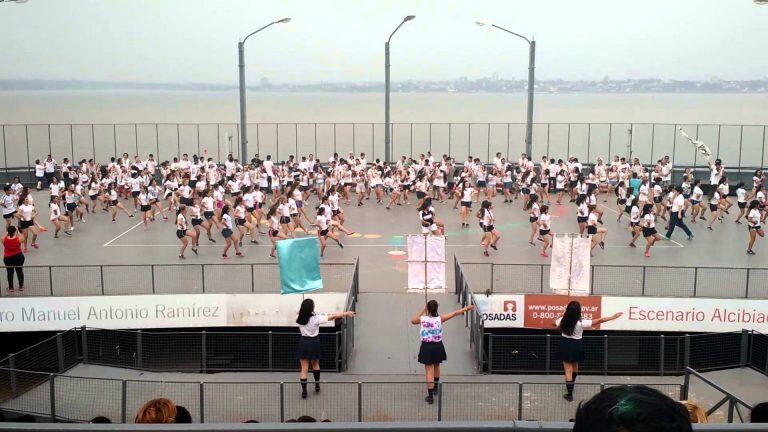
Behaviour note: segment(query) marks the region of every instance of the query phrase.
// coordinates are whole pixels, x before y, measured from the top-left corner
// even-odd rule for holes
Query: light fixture
[[[286,18],[281,19],[275,22],[278,23],[287,23],[291,21],[291,18],[286,17]]]
[[[403,20],[403,22],[405,22],[413,20],[415,17],[415,15],[410,15],[406,16]]]

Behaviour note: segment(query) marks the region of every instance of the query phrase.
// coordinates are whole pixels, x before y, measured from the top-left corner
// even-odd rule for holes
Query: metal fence
[[[269,432],[304,431],[311,430],[354,432],[394,432],[472,432],[483,431],[506,432],[570,432],[573,428],[573,423],[555,422],[526,422],[522,421],[504,422],[402,422],[395,425],[387,422],[377,423],[297,423],[275,424],[187,424],[182,426],[185,431],[204,432],[254,431]],[[166,432],[170,430],[180,430],[182,428],[164,424],[144,424],[139,426],[122,424],[54,424],[15,423],[7,424],[0,423],[0,431],[29,432],[58,432],[62,431],[81,432],[114,432],[118,431],[143,432]],[[739,425],[719,424],[692,424],[692,431],[768,431],[768,425],[760,424]]]
[[[584,336],[583,341],[586,358],[580,365],[580,370],[586,373],[601,374],[622,374],[681,375],[688,367],[702,371],[747,366],[768,375],[768,336],[751,330],[741,332],[670,335],[658,334],[654,335],[610,333],[599,336]],[[561,373],[562,364],[555,354],[563,337],[556,334],[497,334],[486,332],[481,315],[477,309],[465,317],[465,323],[470,329],[470,345],[479,370],[489,373]],[[455,292],[461,305],[477,304],[476,296],[481,295],[473,292],[465,266],[454,256]],[[484,291],[489,294],[493,291]]]
[[[88,296],[111,295],[224,293],[229,294],[252,293],[278,293],[280,285],[280,271],[277,263],[258,263],[234,264],[170,264],[114,265],[52,266],[24,266],[25,282],[24,291],[16,291],[12,296]],[[357,283],[357,262],[351,263],[322,263],[320,266],[324,292],[347,292],[353,284]],[[7,296],[7,282],[4,278],[0,283],[0,296]]]
[[[600,265],[591,265],[590,294],[599,295],[622,296],[695,297],[768,299],[768,268],[697,267]],[[549,282],[550,264],[507,264],[464,262],[460,265],[465,277],[471,280],[473,292],[480,293],[549,293]]]
[[[234,123],[126,123],[122,124],[2,124],[0,136],[3,147],[0,166],[7,173],[11,171],[29,171],[36,160],[52,153],[60,163],[64,157],[76,160],[92,158],[100,162],[108,161],[110,157],[124,153],[146,155],[152,153],[159,160],[169,160],[184,153],[201,155],[205,149],[211,157],[222,161],[229,152],[240,158],[239,125]],[[593,161],[599,156],[607,158],[615,154],[637,157],[644,163],[651,163],[662,156],[669,155],[675,166],[706,166],[706,162],[678,132],[678,127],[682,127],[693,137],[706,143],[716,157],[722,158],[727,166],[763,167],[768,157],[765,144],[768,134],[766,125],[637,123],[535,123],[533,130],[533,156],[550,155],[557,158],[572,155],[583,161]],[[248,126],[250,152],[265,155],[270,154],[278,161],[287,159],[289,155],[316,154],[322,159],[333,153],[366,153],[370,161],[384,156],[384,123],[255,123]],[[515,160],[520,153],[525,151],[525,123],[393,123],[391,127],[394,158],[403,155],[414,156],[431,151],[434,155],[451,154],[461,160],[469,154],[489,161],[497,152]]]

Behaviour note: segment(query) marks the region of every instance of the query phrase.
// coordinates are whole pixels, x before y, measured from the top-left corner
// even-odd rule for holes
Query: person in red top
[[[15,226],[8,226],[6,235],[2,239],[4,250],[4,264],[6,267],[9,289],[8,287],[9,294],[14,291],[14,272],[17,275],[19,283],[19,291],[23,291],[24,287],[24,282],[23,265],[25,259],[21,249],[21,245],[24,240],[23,234],[19,233]]]

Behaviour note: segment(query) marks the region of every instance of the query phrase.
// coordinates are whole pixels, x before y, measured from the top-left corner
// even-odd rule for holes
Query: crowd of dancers
[[[720,160],[710,163],[710,179],[696,179],[692,170],[686,168],[677,184],[672,182],[673,167],[667,155],[649,167],[616,155],[609,164],[600,157],[587,168],[577,158],[557,159],[544,156],[536,163],[524,153],[515,161],[508,160],[499,153],[489,162],[471,156],[461,163],[447,155],[436,159],[430,152],[414,158],[403,156],[393,164],[367,160],[365,154],[333,155],[323,162],[311,154],[276,163],[269,154],[262,160],[258,155],[244,164],[230,155],[221,163],[206,154],[158,162],[151,153],[145,159],[125,153],[103,165],[91,160],[56,162],[50,155],[35,164],[36,190],[48,190],[48,216],[54,236],[74,234],[76,224],[85,223],[89,214],[106,212],[114,223],[121,217],[138,218],[147,231],[156,220],[174,221],[182,260],[188,248],[196,255],[201,239],[213,243],[223,239],[222,257],[227,259],[232,248],[236,257],[243,257],[243,243],[258,243],[264,234],[271,243],[270,256],[274,257],[278,241],[302,235],[317,235],[323,255],[329,239],[342,248],[341,234],[351,235],[342,206],[377,204],[388,210],[414,202],[423,234],[445,235],[445,223],[437,216],[436,203],[458,210],[462,230],[477,222],[482,230],[480,246],[487,257],[501,239],[494,212],[494,204],[519,205],[530,221],[529,241],[546,258],[554,236],[551,214],[553,206],[573,205],[579,233],[591,237],[592,249],[604,248],[608,229],[604,226],[605,210],[615,211],[618,223],[627,218],[628,245],[634,248],[641,235],[645,240],[645,257],[657,240],[670,239],[677,226],[692,240],[694,235],[685,221],[714,229],[731,214],[735,223],[748,226],[747,254],[754,254],[755,240],[765,235],[762,225],[767,216],[763,171],[756,170],[749,188],[742,182],[732,185]],[[37,239],[47,228],[40,222],[41,214],[29,189],[16,178],[5,187],[0,204],[8,227],[17,219],[25,250],[38,247]],[[664,224],[664,236],[657,229],[657,224]]]

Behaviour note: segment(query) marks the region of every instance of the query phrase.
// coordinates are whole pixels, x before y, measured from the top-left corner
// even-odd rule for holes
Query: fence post
[[[284,395],[284,383],[280,382],[279,390],[280,404],[279,408],[280,416],[280,423],[284,423],[285,419]]]
[[[745,298],[749,298],[749,293],[750,275],[750,268],[747,268],[746,280],[745,293]]]
[[[362,422],[362,383],[358,381],[357,386],[357,398],[358,402],[357,407],[357,420],[358,422]]]
[[[603,335],[603,373],[606,377],[607,376],[608,368],[608,335]]]
[[[490,276],[491,278],[490,289],[491,295],[494,291],[494,267],[495,267],[493,263],[491,263],[491,268]]]
[[[749,356],[749,331],[745,329],[742,329],[741,334],[741,340],[740,363],[740,367],[744,367],[749,364],[748,360]]]
[[[684,336],[684,365],[682,365],[686,368],[690,367],[690,335],[686,334]]]
[[[54,295],[53,290],[53,284],[52,267],[49,266],[48,268],[49,278],[49,287],[50,295],[52,296]]]
[[[693,293],[693,297],[696,297],[697,295],[698,275],[698,267],[694,267],[694,278]]]
[[[8,358],[9,370],[9,378],[11,390],[12,397],[18,397],[17,390],[16,369],[15,362],[15,358],[14,354],[9,354]]]
[[[522,402],[523,398],[523,384],[521,383],[517,383],[518,389],[518,420],[523,420],[523,414],[522,412],[523,406]]]
[[[201,357],[202,369],[203,373],[207,373],[207,334],[205,330],[204,329],[201,333]]]
[[[87,334],[87,330],[86,326],[82,326],[81,329],[81,335],[82,357],[82,363],[87,364],[88,362],[88,353]]]
[[[127,423],[127,380],[122,380],[121,385],[121,423]]]
[[[200,417],[200,423],[205,423],[205,405],[204,400],[205,402],[204,391],[204,383],[200,381],[199,386],[199,395]]]
[[[143,358],[142,335],[142,330],[138,329],[136,333],[137,355],[137,368],[142,369],[143,367]]]
[[[202,293],[205,293],[205,265],[203,264],[201,264],[201,285]]]
[[[733,398],[729,396],[728,401],[728,423],[733,423],[734,402]]]
[[[100,276],[101,290],[102,295],[105,295],[104,280],[104,276],[103,265],[99,265],[100,272]]]
[[[686,368],[684,372],[684,380],[682,392],[682,400],[688,400],[690,381],[690,374],[687,368]]]
[[[493,353],[493,346],[492,342],[493,338],[493,333],[489,333],[488,350],[488,373],[491,374],[493,373],[492,363]]]
[[[665,357],[665,337],[662,333],[662,335],[660,335],[660,376],[664,377]]]
[[[642,290],[641,292],[642,296],[645,296],[646,282],[646,266],[643,266],[642,269]]]
[[[442,390],[444,386],[444,383],[440,383],[435,385],[435,390],[437,390],[438,401],[437,416],[437,420],[438,422],[442,421]]]
[[[545,353],[546,351],[545,359],[546,363],[545,368],[545,372],[548,376],[550,374],[551,346],[551,335],[546,333],[545,338],[546,343],[545,348]]]
[[[269,330],[268,335],[268,370],[271,371],[273,370],[273,332]]]
[[[154,265],[150,265],[151,273],[151,282],[152,292],[154,295],[155,291],[155,272]]]
[[[56,423],[56,415],[55,392],[55,374],[49,374],[50,404],[50,414],[51,422]]]
[[[60,332],[56,335],[57,351],[58,365],[58,369],[59,373],[63,373],[65,368],[65,356],[63,344],[63,340]]]
[[[342,369],[342,365],[341,365],[343,353],[340,353],[339,346],[340,348],[339,339],[339,334],[341,334],[337,331],[334,335],[335,335],[334,340],[335,338],[335,348],[336,356],[335,354],[336,360],[336,372],[340,372]]]

